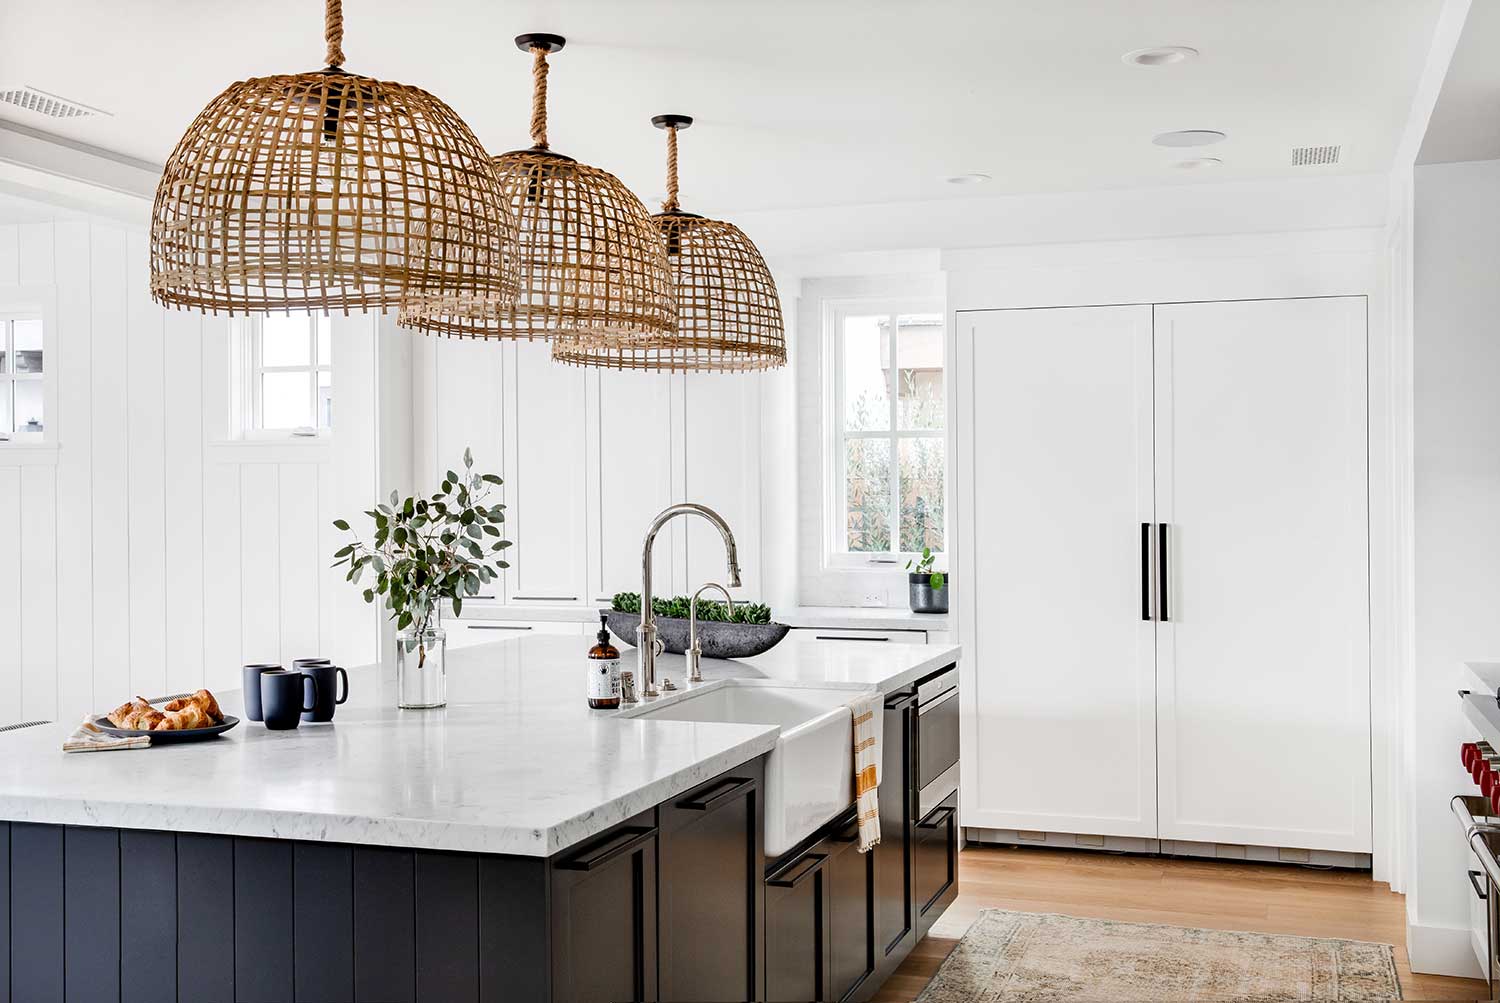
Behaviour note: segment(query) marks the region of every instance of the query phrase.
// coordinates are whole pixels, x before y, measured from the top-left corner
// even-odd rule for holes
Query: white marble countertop
[[[372,666],[351,670],[351,696],[332,722],[276,733],[247,720],[217,740],[128,751],[63,755],[59,747],[74,725],[60,723],[0,734],[0,820],[230,834],[538,856],[549,856],[771,749],[779,730],[770,726],[632,719],[586,708],[582,670],[586,645],[577,637],[527,636],[449,652],[449,706],[434,711],[397,711],[393,670]],[[784,644],[755,659],[705,662],[705,687],[733,677],[894,691],[958,659],[956,645]],[[686,673],[681,656],[660,657],[658,672],[681,683]],[[220,694],[227,713],[238,714],[238,693]]]
[[[797,606],[785,609],[773,608],[773,620],[795,627],[817,627],[840,629],[914,630],[944,632],[953,629],[948,614],[918,614],[905,607],[857,607]],[[464,620],[585,622],[598,623],[598,608],[608,603],[594,606],[513,605],[477,603],[471,601],[465,607]]]

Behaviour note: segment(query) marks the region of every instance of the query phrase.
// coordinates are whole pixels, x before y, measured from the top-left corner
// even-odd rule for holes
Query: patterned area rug
[[[1401,999],[1392,946],[1364,942],[1207,930],[986,909],[973,924],[919,997],[919,1003],[1066,1000],[1131,1001],[1161,1000],[1200,1001],[1368,1001]]]

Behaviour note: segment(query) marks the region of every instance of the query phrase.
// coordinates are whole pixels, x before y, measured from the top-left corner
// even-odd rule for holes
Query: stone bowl
[[[780,623],[756,624],[700,621],[698,625],[699,642],[705,657],[728,659],[752,657],[766,652],[784,639],[790,628]],[[689,643],[689,620],[680,618],[656,617],[655,623],[665,651],[674,654],[686,653]],[[614,636],[628,646],[636,646],[636,630],[640,621],[640,614],[611,611],[608,615],[607,624]]]

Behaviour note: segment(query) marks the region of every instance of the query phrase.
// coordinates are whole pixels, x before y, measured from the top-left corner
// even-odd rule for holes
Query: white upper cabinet
[[[760,374],[691,374],[685,375],[684,499],[707,505],[725,518],[735,536],[742,573],[742,588],[730,590],[733,597],[761,601],[759,464]],[[704,519],[692,517],[686,520],[686,580],[682,590],[688,594],[710,580],[728,586],[725,546],[717,530]],[[795,463],[795,456],[786,456],[781,462]],[[715,591],[704,598],[723,599]]]
[[[589,468],[592,475],[590,531],[599,542],[590,552],[590,602],[608,602],[616,592],[641,590],[643,537],[653,518],[674,501],[673,478],[674,456],[681,444],[681,433],[672,420],[674,394],[679,394],[681,377],[663,373],[605,370],[589,373],[591,453]],[[678,585],[674,561],[677,527],[669,525],[659,536],[653,549],[653,586],[657,596],[668,596]]]
[[[977,639],[965,655],[964,824],[996,828],[1065,831],[1144,837],[1156,835],[1155,685],[1152,623],[1142,617],[1141,526],[1151,522],[1151,307],[997,311],[959,317],[959,369],[984,376],[959,398],[962,455],[972,463],[972,530],[961,546],[971,549],[975,570],[965,587],[972,595]]]
[[[505,354],[496,343],[473,339],[432,338],[432,356],[434,396],[430,469],[421,470],[422,490],[435,491],[447,471],[461,472],[465,448],[472,450],[475,472],[497,474],[508,482],[496,491],[499,501],[509,504],[510,473],[506,463],[504,401],[499,389],[504,384]],[[499,580],[486,587],[479,598],[498,601],[504,595],[505,571]]]
[[[582,369],[553,363],[546,342],[518,342],[504,346],[507,364],[503,392],[507,450],[506,470],[507,536],[515,542],[508,552],[511,565],[507,578],[506,602],[525,604],[585,603],[589,536],[586,516],[588,443],[585,400],[586,373]],[[498,351],[500,346],[484,344],[489,351]]]
[[[1167,573],[1169,614],[1159,626],[1158,678],[1161,838],[1370,852],[1371,848],[1366,445],[1366,329],[1363,297],[1164,305],[1156,308],[1156,493],[1158,521],[1169,525]]]

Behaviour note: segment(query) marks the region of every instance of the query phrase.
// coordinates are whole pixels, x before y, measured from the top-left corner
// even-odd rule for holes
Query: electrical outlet
[[[886,604],[886,599],[883,594],[871,592],[868,592],[863,595],[861,605],[865,607],[884,607]]]

